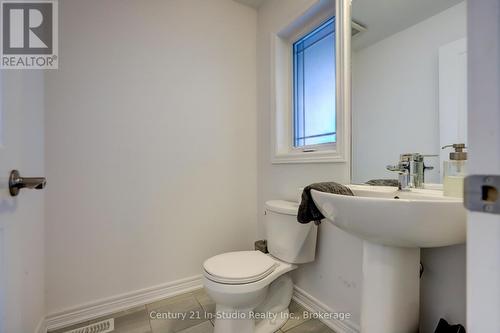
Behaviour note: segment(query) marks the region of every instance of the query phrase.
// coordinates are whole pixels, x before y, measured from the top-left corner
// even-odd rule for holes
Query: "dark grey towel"
[[[366,182],[367,185],[376,186],[387,186],[398,187],[399,185],[399,184],[398,180],[394,179],[373,179]]]
[[[352,196],[354,195],[352,191],[346,186],[333,182],[323,182],[321,183],[315,183],[308,186],[304,188],[302,195],[300,206],[299,206],[297,218],[298,222],[305,224],[314,221],[317,225],[324,217],[318,209],[313,201],[311,194],[311,190],[315,190],[323,192]]]
[[[434,333],[466,333],[465,328],[461,325],[460,324],[454,325],[450,325],[446,320],[441,318],[436,328]]]

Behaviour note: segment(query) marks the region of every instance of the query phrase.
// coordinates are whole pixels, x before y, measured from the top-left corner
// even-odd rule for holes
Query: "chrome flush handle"
[[[46,177],[21,177],[17,170],[12,170],[10,174],[9,181],[9,191],[12,196],[17,196],[22,188],[35,189],[44,189],[46,185]]]

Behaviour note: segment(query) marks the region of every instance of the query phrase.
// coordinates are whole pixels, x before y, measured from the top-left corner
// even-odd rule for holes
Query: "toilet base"
[[[287,321],[289,316],[289,312],[288,307],[286,310],[279,312],[281,313],[276,313],[276,319],[266,319],[259,322],[258,323],[255,328],[255,333],[271,333],[278,332],[280,328],[284,326]]]
[[[236,309],[217,304],[216,307],[216,311],[217,317],[214,323],[214,333],[227,333],[231,332],[248,333],[255,333],[255,320],[250,317],[253,309]]]
[[[219,304],[216,305],[217,318],[215,321],[214,333],[272,333],[276,332],[285,324],[289,317],[289,312],[288,307],[290,303],[293,291],[293,284],[289,274],[284,274],[271,283],[268,289],[266,297],[263,302],[253,309],[237,309]]]
[[[289,316],[289,310],[287,309],[278,313],[274,313],[275,319],[269,319],[255,320],[250,314],[253,310],[240,310],[236,312],[234,309],[225,309],[222,307],[217,307],[216,311],[217,311],[226,315],[231,314],[237,319],[217,319],[215,322],[214,333],[226,333],[230,332],[247,333],[271,333],[278,332],[280,328],[284,326]],[[245,316],[250,316],[245,318]]]

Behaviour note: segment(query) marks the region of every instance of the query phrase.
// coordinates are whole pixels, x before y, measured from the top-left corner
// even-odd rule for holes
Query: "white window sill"
[[[285,153],[278,154],[274,154],[271,160],[272,164],[287,164],[310,163],[344,163],[348,161],[336,151],[332,150],[324,150],[322,151],[307,152],[297,151],[292,151]]]

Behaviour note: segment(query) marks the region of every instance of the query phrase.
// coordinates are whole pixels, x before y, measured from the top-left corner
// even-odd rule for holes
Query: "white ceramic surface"
[[[315,191],[311,191],[313,199],[319,209],[327,219],[340,228],[365,240],[379,244],[403,247],[438,247],[464,243],[466,234],[466,212],[461,199],[443,196],[443,192],[438,189],[417,189],[407,192],[398,191],[395,187],[372,186],[362,185],[348,185],[356,196],[349,196],[339,195]]]
[[[437,247],[457,244],[465,242],[466,230],[466,215],[461,199],[445,197],[440,186],[426,186],[426,188],[403,192],[394,187],[384,187],[361,185],[349,185],[355,196],[347,196],[311,191],[314,202],[323,215],[336,226],[364,240],[363,245],[363,269],[361,323],[361,332],[366,333],[385,333],[389,332],[414,333],[418,331],[420,282],[419,277],[420,247]]]
[[[264,219],[265,225],[265,235],[267,242],[268,251],[274,257],[288,263],[297,264],[312,262],[315,258],[317,234],[317,226],[312,223],[306,224],[301,224],[297,222],[297,215],[299,204],[297,203],[279,200],[272,200],[265,203],[266,214]]]
[[[301,224],[297,222],[298,203],[279,200],[272,200],[265,203],[266,214],[265,223],[269,254],[266,255],[257,251],[245,251],[226,253],[207,259],[204,264],[204,272],[203,283],[208,293],[216,303],[216,310],[221,316],[216,318],[215,322],[214,333],[269,333],[276,332],[285,324],[289,305],[293,291],[293,282],[288,272],[297,268],[296,264],[314,261],[316,247],[317,227],[313,224]],[[276,319],[256,320],[249,315],[254,312],[273,313],[277,315]]]

